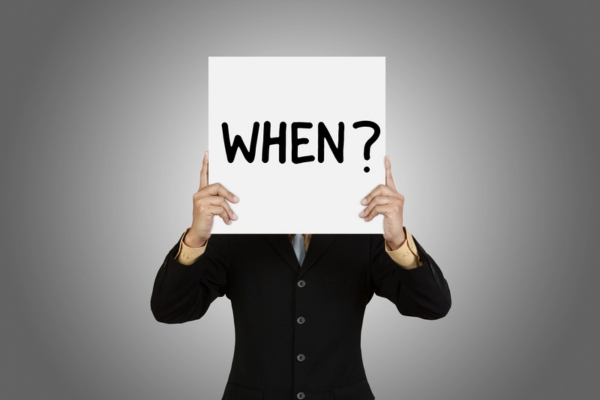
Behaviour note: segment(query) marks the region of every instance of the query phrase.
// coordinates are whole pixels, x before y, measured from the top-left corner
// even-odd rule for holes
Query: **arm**
[[[375,294],[387,298],[395,304],[401,314],[429,319],[441,318],[447,314],[451,305],[451,300],[448,285],[436,263],[403,226],[403,215],[404,197],[396,189],[392,175],[389,157],[385,157],[386,176],[384,185],[377,186],[362,202],[366,207],[360,215],[368,222],[378,215],[384,215],[384,235],[372,237],[370,250],[371,258],[370,270]]]
[[[158,321],[166,323],[180,323],[201,318],[215,298],[224,295],[226,291],[227,272],[229,264],[229,241],[217,235],[208,245],[207,241],[211,236],[214,216],[219,216],[228,224],[237,218],[229,206],[228,201],[235,203],[239,200],[220,184],[208,184],[208,154],[205,152],[201,173],[199,190],[193,195],[193,218],[192,225],[182,236],[178,244],[173,247],[166,257],[156,277],[151,298],[151,310]]]
[[[371,235],[371,263],[370,267],[371,279],[374,286],[374,291],[377,295],[388,299],[395,304],[398,310],[402,315],[419,317],[425,319],[438,319],[444,317],[448,312],[451,306],[451,299],[449,287],[438,265],[433,259],[413,237],[422,265],[409,269],[404,268],[395,263],[390,256],[386,254],[384,240],[380,235]]]
[[[176,244],[169,252],[159,270],[156,277],[151,298],[151,310],[157,321],[165,323],[181,323],[201,318],[206,312],[212,302],[218,297],[222,296],[226,293],[227,275],[229,264],[229,241],[226,236],[214,235],[206,247],[206,251],[190,265],[183,264],[178,261],[176,256],[180,243]]]

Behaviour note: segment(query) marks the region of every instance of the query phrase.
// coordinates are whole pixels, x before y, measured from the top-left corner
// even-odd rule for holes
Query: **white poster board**
[[[230,205],[239,218],[229,226],[216,216],[212,233],[383,233],[382,215],[367,223],[359,215],[364,208],[359,202],[377,185],[385,183],[385,57],[209,57],[209,183],[220,183],[240,198],[239,203]]]

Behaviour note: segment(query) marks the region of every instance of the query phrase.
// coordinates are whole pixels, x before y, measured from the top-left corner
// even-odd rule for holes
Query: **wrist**
[[[202,237],[195,235],[191,234],[189,230],[188,232],[183,239],[183,243],[187,246],[191,248],[197,248],[204,247],[208,241],[209,237]]]
[[[386,241],[390,251],[394,251],[400,248],[404,242],[405,241],[396,242],[390,241]]]
[[[394,238],[385,238],[388,248],[392,251],[394,251],[400,248],[405,242],[407,238],[403,228],[403,230],[402,235],[398,237]]]

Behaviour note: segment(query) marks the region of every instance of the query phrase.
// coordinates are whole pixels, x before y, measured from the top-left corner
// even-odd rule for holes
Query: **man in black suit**
[[[193,223],[167,255],[157,274],[151,300],[152,313],[159,322],[180,323],[201,318],[215,298],[225,295],[231,300],[234,318],[236,339],[233,363],[222,400],[280,400],[284,399],[313,400],[373,400],[374,396],[367,381],[361,355],[360,338],[365,307],[375,293],[394,302],[400,314],[428,319],[437,319],[446,315],[452,305],[448,285],[436,263],[404,227],[402,218],[404,197],[395,190],[389,158],[385,158],[386,182],[373,190],[361,203],[366,207],[359,216],[369,221],[379,214],[384,215],[384,235],[303,235],[305,255],[295,253],[288,235],[211,235],[213,218],[219,215],[228,225],[237,219],[229,204],[239,200],[220,184],[208,184],[208,156],[205,152],[198,192],[194,194]]]

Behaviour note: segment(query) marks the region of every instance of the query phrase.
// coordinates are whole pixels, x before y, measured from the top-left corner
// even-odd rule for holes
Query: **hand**
[[[386,171],[385,180],[385,185],[379,185],[360,202],[367,207],[359,215],[367,221],[371,221],[375,217],[380,214],[384,216],[384,237],[390,250],[396,250],[403,244],[406,238],[403,226],[403,214],[404,196],[397,192],[393,181],[389,156],[385,156],[385,167]]]
[[[184,239],[184,243],[190,247],[201,247],[205,245],[209,238],[212,230],[214,216],[220,216],[227,225],[231,224],[231,221],[237,219],[237,217],[230,207],[228,201],[236,203],[240,200],[219,183],[208,185],[208,152],[205,152],[200,177],[200,186],[198,191],[193,196],[193,222]]]

